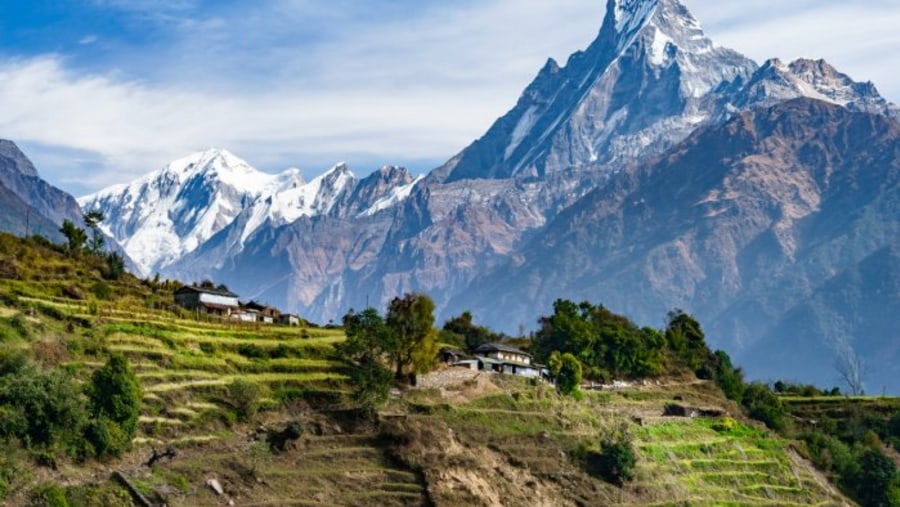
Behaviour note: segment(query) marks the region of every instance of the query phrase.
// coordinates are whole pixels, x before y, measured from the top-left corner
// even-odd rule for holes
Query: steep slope
[[[25,202],[17,195],[0,183],[0,231],[7,232],[21,236],[27,236],[38,234],[53,240],[62,240],[61,235],[58,230],[59,226],[41,215],[38,211]]]
[[[716,47],[703,33],[699,23],[684,6],[675,0],[608,0],[605,19],[597,39],[583,52],[574,53],[563,68],[551,59],[519,100],[515,108],[493,125],[486,135],[434,173],[437,177],[450,181],[473,178],[504,178],[514,176],[538,176],[573,167],[598,164],[614,169],[617,165],[659,150],[683,138],[700,123],[711,117],[709,102],[702,99],[721,83],[747,79],[757,67],[755,63],[732,50]]]
[[[74,197],[43,180],[32,163],[22,151],[11,141],[0,139],[0,185],[28,207],[13,203],[9,195],[4,201],[10,205],[5,211],[11,228],[3,230],[23,235],[26,221],[35,223],[35,228],[30,228],[29,233],[39,233],[54,239],[60,239],[57,229],[64,220],[69,219],[77,224],[81,223],[82,213]],[[14,208],[26,214],[15,213]],[[24,212],[28,208],[32,212]],[[21,226],[12,226],[19,223]]]
[[[754,377],[784,374],[784,364],[792,364],[792,375],[825,383],[832,383],[835,351],[849,345],[873,363],[879,374],[871,380],[898,391],[897,376],[889,376],[898,360],[897,335],[883,320],[900,312],[895,283],[900,228],[900,125],[884,116],[851,112],[845,108],[809,99],[800,99],[745,113],[720,126],[705,127],[653,163],[620,178],[614,186],[593,193],[566,211],[523,251],[523,261],[505,266],[455,299],[450,311],[473,307],[490,324],[508,328],[510,323],[533,317],[536,307],[547,311],[556,296],[600,301],[645,323],[656,324],[675,306],[698,314],[714,344],[732,351]],[[795,363],[799,352],[818,361]],[[866,310],[860,305],[876,301],[877,305]]]

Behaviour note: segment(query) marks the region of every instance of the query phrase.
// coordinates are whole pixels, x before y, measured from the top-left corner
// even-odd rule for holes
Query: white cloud
[[[94,0],[108,7],[131,9],[149,17],[164,16],[171,44],[153,47],[154,53],[121,54],[102,71],[81,71],[65,56],[49,55],[0,63],[0,135],[24,142],[37,151],[29,153],[48,178],[77,194],[127,180],[208,145],[226,147],[260,167],[272,170],[295,164],[316,172],[341,159],[372,160],[372,167],[355,167],[359,173],[374,168],[374,164],[407,160],[436,161],[447,159],[484,132],[494,119],[509,109],[549,55],[561,60],[592,42],[603,20],[604,2],[596,0],[494,0],[409,3],[409,13],[397,8],[378,16],[390,5],[347,0],[324,3],[305,0],[277,0],[255,3],[245,11],[221,8],[205,15],[194,0],[144,1]],[[787,60],[799,56],[824,57],[858,80],[873,80],[890,100],[900,97],[900,79],[892,74],[900,62],[900,39],[892,29],[900,23],[900,5],[880,0],[868,3],[822,0],[722,2],[718,0],[692,0],[687,3],[717,42],[760,60],[777,55]],[[61,153],[80,152],[69,164]]]

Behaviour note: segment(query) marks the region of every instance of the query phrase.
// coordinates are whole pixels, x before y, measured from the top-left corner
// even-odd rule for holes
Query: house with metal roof
[[[478,369],[527,377],[541,378],[544,369],[541,365],[533,364],[532,356],[524,351],[510,345],[495,343],[480,345],[474,352],[478,365]]]
[[[222,317],[229,317],[240,313],[239,296],[223,288],[211,288],[196,286],[184,286],[174,292],[174,299],[177,304],[189,310]]]

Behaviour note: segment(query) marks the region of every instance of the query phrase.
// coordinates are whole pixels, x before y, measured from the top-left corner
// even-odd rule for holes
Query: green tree
[[[396,298],[390,303],[385,321],[389,331],[389,354],[392,360],[395,372],[395,377],[399,380],[411,375],[428,372],[432,368],[437,351],[436,337],[437,333],[434,327],[434,302],[425,294],[407,294],[400,298]]]
[[[675,309],[668,314],[669,319],[665,334],[669,349],[689,368],[696,373],[702,373],[701,368],[710,361],[710,351],[706,344],[705,337],[699,322],[691,315],[686,313],[679,309]],[[708,378],[708,374],[699,376]]]
[[[890,507],[898,505],[896,495],[900,486],[900,478],[896,464],[878,449],[869,448],[863,451],[858,461],[859,465],[858,472],[850,477],[848,482],[856,497],[862,507]]]
[[[714,353],[714,360],[713,373],[715,381],[727,398],[738,402],[742,401],[745,387],[742,370],[733,366],[730,356],[723,351],[719,350]]]
[[[557,388],[559,392],[565,395],[569,395],[578,391],[582,378],[582,366],[578,359],[570,353],[566,353],[561,356],[561,364],[557,378]]]
[[[369,362],[387,361],[389,348],[393,340],[390,336],[391,331],[378,311],[373,308],[368,308],[360,313],[350,310],[343,318],[343,325],[346,337],[345,341],[337,346],[338,352],[345,360],[358,364]]]
[[[443,331],[448,331],[461,337],[468,351],[472,352],[480,346],[484,344],[499,341],[500,336],[484,326],[478,326],[474,324],[472,314],[466,311],[461,314],[446,321],[443,327]]]
[[[353,365],[349,375],[352,387],[351,397],[358,407],[370,415],[387,400],[393,377],[392,373],[382,365],[389,361],[389,346],[394,340],[390,337],[391,331],[375,309],[369,308],[359,314],[352,310],[342,318],[347,340],[337,346],[338,354]]]
[[[608,377],[642,377],[658,375],[665,371],[665,350],[666,340],[660,332],[651,328],[640,329],[626,317],[615,314],[601,305],[595,306],[588,302],[577,304],[567,300],[556,300],[553,315],[539,319],[540,329],[534,339],[534,350],[538,360],[547,361],[552,352],[570,353],[577,357],[584,366],[586,376],[602,380]]]
[[[89,401],[89,409],[93,419],[91,430],[87,436],[94,446],[95,453],[99,456],[115,456],[128,449],[136,432],[142,397],[142,392],[137,378],[131,369],[126,358],[118,353],[110,357],[105,365],[94,372],[91,381],[86,388]]]
[[[106,269],[104,275],[108,280],[119,280],[125,274],[125,263],[122,255],[117,252],[108,252],[105,256]]]
[[[85,213],[83,219],[87,228],[91,230],[91,239],[89,248],[92,253],[97,254],[101,252],[105,242],[103,234],[100,228],[100,224],[106,219],[104,214],[100,209],[95,209]]]
[[[70,254],[74,254],[82,250],[87,242],[87,234],[83,229],[79,228],[71,221],[67,219],[63,222],[62,226],[59,230],[67,240],[66,248]]]
[[[783,430],[785,426],[784,420],[785,414],[785,410],[779,398],[765,384],[759,383],[753,383],[746,387],[743,396],[742,403],[749,416],[764,423],[770,428],[777,431]]]

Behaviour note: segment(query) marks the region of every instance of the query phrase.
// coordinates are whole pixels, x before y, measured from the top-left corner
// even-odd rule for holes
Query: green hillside
[[[334,348],[346,339],[341,329],[271,326],[202,319],[173,305],[172,293],[179,283],[109,277],[103,259],[82,253],[73,255],[43,241],[0,235],[0,342],[0,371],[19,356],[40,371],[63,372],[78,386],[87,385],[112,354],[124,354],[141,387],[143,400],[131,450],[116,458],[85,458],[60,445],[43,447],[7,438],[0,462],[0,490],[9,505],[137,505],[112,474],[117,471],[152,505],[303,505],[842,505],[850,503],[801,455],[802,444],[785,440],[742,416],[737,404],[727,401],[715,385],[684,375],[608,390],[586,391],[582,399],[560,395],[553,386],[510,376],[443,370],[420,378],[418,387],[396,390],[372,420],[350,402],[350,369]],[[594,461],[605,439],[630,441],[638,457],[633,479],[620,485],[603,478]],[[664,416],[674,406],[717,417]],[[279,444],[278,434],[293,427],[300,436]],[[0,432],[9,419],[0,407]],[[222,485],[223,494],[215,493],[211,479]]]

